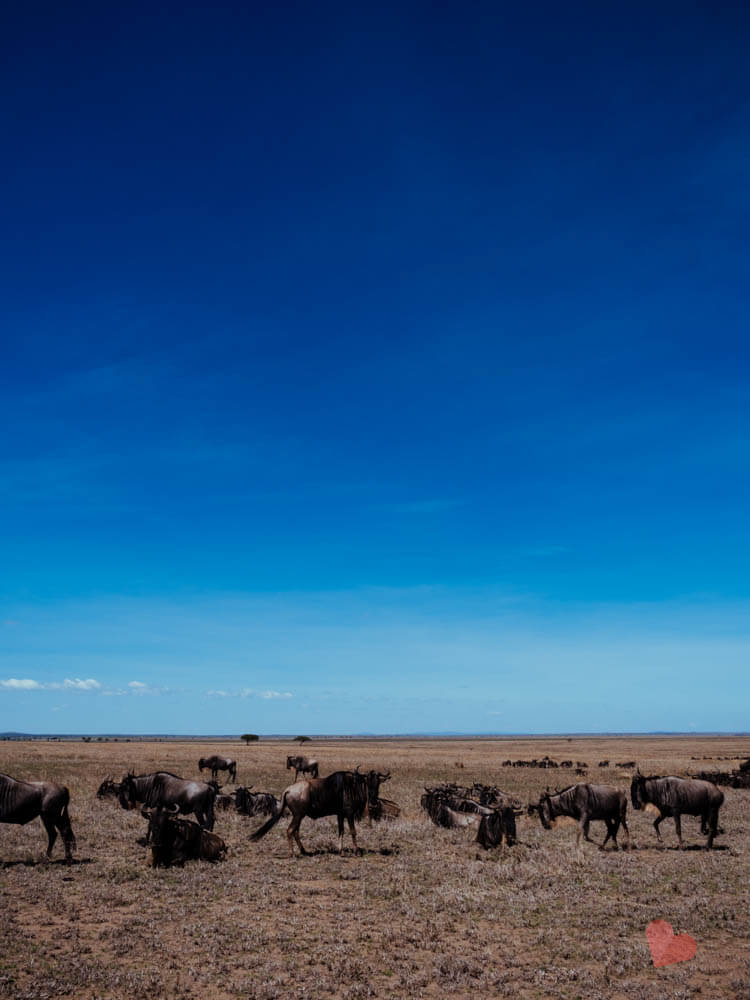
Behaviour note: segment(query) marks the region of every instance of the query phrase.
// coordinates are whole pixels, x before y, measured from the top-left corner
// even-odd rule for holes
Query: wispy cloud
[[[168,693],[169,689],[163,686],[153,686],[137,680],[133,680],[128,683],[129,692],[134,695],[141,696],[154,696]]]
[[[288,691],[264,690],[260,691],[252,688],[243,688],[237,691],[231,691],[224,689],[211,689],[205,692],[205,696],[223,698],[257,698],[266,700],[283,699],[289,699],[293,697],[292,693]]]
[[[72,679],[68,678],[61,682],[41,682],[28,678],[10,678],[0,681],[0,687],[12,690],[61,690],[84,691],[97,691],[101,689],[101,683],[92,678],[84,679],[76,678]]]

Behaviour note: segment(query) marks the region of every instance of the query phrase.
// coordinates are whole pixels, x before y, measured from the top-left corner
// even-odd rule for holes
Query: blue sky
[[[3,196],[0,523],[0,730],[75,732],[474,732],[747,729],[750,694],[748,227],[750,96],[746,65],[750,12],[729,7],[510,5],[477,5],[163,6],[137,5],[126,12],[82,4],[16,9],[6,16],[2,45]]]

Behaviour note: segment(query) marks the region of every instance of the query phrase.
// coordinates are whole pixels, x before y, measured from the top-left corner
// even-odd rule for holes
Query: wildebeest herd
[[[264,837],[288,812],[291,820],[285,833],[292,856],[295,841],[301,854],[306,854],[299,832],[303,818],[337,817],[339,849],[343,853],[344,822],[348,826],[355,852],[359,852],[355,824],[366,816],[370,821],[398,817],[400,809],[393,801],[379,798],[380,785],[391,778],[390,771],[341,770],[320,778],[318,762],[304,757],[287,756],[286,769],[295,769],[295,779],[278,798],[270,792],[256,792],[238,785],[230,795],[222,791],[215,777],[221,769],[236,783],[236,761],[215,754],[198,762],[199,772],[210,768],[213,780],[185,779],[165,771],[139,775],[129,772],[117,783],[111,776],[100,783],[97,798],[115,797],[124,810],[140,809],[148,824],[145,842],[151,846],[151,865],[181,865],[187,860],[219,860],[226,856],[227,844],[213,831],[216,811],[233,807],[240,815],[270,817],[249,837],[254,843]],[[473,827],[481,847],[511,846],[517,842],[516,818],[524,812],[538,815],[544,829],[550,829],[559,817],[568,817],[577,824],[576,846],[582,837],[588,842],[591,821],[604,821],[607,830],[601,849],[611,840],[616,850],[620,828],[629,847],[626,791],[611,785],[580,783],[540,795],[539,801],[526,805],[492,785],[457,786],[449,783],[426,789],[420,803],[435,825],[450,828]],[[673,817],[678,841],[682,847],[681,816],[699,816],[708,849],[720,831],[717,817],[725,796],[712,781],[671,776],[644,776],[637,769],[631,780],[630,799],[634,810],[652,810],[657,840],[662,842],[659,825],[664,818]],[[71,862],[76,843],[68,813],[69,795],[67,787],[51,782],[18,780],[0,773],[0,823],[25,824],[39,815],[48,834],[47,858],[51,856],[58,832],[63,838],[66,861]]]

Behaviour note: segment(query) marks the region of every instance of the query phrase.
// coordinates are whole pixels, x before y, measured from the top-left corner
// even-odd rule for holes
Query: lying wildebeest
[[[361,774],[357,768],[355,771],[338,771],[324,778],[315,778],[294,783],[283,792],[278,811],[250,837],[253,842],[259,840],[276,824],[288,807],[292,818],[286,833],[292,857],[294,855],[293,840],[297,842],[301,854],[306,854],[299,835],[299,828],[303,818],[307,816],[313,819],[336,815],[338,823],[339,852],[343,853],[344,818],[348,822],[355,852],[359,851],[356,839],[355,820],[361,819],[368,805],[375,805],[377,799],[372,799],[373,790],[377,796],[377,782],[371,776],[377,773]]]
[[[317,778],[319,773],[318,763],[317,760],[303,756],[288,756],[286,762],[286,769],[295,768],[295,783],[298,779],[300,774],[310,773],[313,778]]]
[[[512,846],[517,840],[516,827],[516,815],[518,811],[509,806],[502,806],[492,810],[490,814],[481,817],[476,839],[479,844],[486,849],[501,846],[504,840],[506,846]]]
[[[681,814],[701,816],[701,832],[707,835],[707,848],[711,848],[718,829],[718,818],[719,810],[724,801],[724,795],[713,783],[705,780],[683,779],[672,776],[656,777],[645,777],[637,771],[631,782],[631,799],[634,808],[641,810],[648,804],[655,806],[659,814],[653,824],[658,840],[662,840],[658,826],[664,818],[670,816],[674,817],[675,827],[680,846],[683,846],[681,831]]]
[[[212,779],[217,780],[218,770],[224,770],[228,771],[229,779],[236,784],[236,771],[237,765],[235,760],[218,755],[213,755],[207,758],[200,758],[198,762],[199,770],[202,774],[203,769],[210,769]]]
[[[23,825],[39,816],[42,820],[48,836],[47,858],[51,857],[52,850],[59,831],[63,839],[65,850],[65,858],[69,863],[72,859],[72,852],[76,847],[76,841],[71,826],[68,812],[69,792],[67,787],[51,782],[17,780],[5,774],[0,773],[0,822]]]
[[[139,802],[150,808],[178,806],[180,814],[194,813],[201,826],[209,830],[214,828],[214,802],[216,794],[215,789],[206,783],[181,778],[168,772],[158,772],[137,776],[130,772],[122,779],[119,797],[120,805],[126,809],[134,809]]]
[[[421,806],[429,815],[432,822],[439,826],[450,829],[478,825],[482,817],[490,814],[493,810],[488,806],[484,806],[470,798],[468,789],[449,784],[427,789],[421,798]]]
[[[100,785],[95,796],[100,799],[107,797],[119,798],[120,783],[116,783],[112,777],[107,777]]]
[[[180,809],[176,804],[170,807],[158,807],[150,810],[142,806],[141,813],[149,822],[147,841],[151,839],[152,849],[151,865],[155,867],[160,866],[183,865],[186,860],[201,860],[214,861],[221,860],[226,856],[227,846],[221,837],[204,829],[195,822],[177,817]]]
[[[561,816],[573,817],[578,823],[576,846],[579,847],[581,834],[590,842],[589,825],[592,820],[603,820],[607,827],[607,835],[601,846],[602,850],[611,837],[617,850],[616,836],[620,826],[624,829],[629,846],[629,833],[626,821],[627,799],[625,792],[613,786],[580,783],[553,794],[546,792],[541,795],[537,806],[532,808],[539,813],[540,819],[545,829],[550,829],[553,820]]]
[[[274,815],[280,805],[279,800],[270,793],[258,792],[252,792],[249,787],[241,787],[236,790],[235,799],[236,811],[241,814],[250,816],[261,815]]]
[[[219,810],[224,811],[236,808],[236,793],[222,793],[222,787],[217,781],[213,779],[206,783],[215,790],[214,811]]]

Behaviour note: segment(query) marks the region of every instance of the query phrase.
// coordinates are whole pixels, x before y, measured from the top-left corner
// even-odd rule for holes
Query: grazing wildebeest
[[[490,814],[481,817],[476,839],[479,844],[486,849],[502,845],[503,840],[507,846],[512,846],[516,841],[516,818],[517,810],[509,806],[502,806],[492,810]]]
[[[310,773],[313,778],[318,778],[319,772],[318,764],[317,760],[303,756],[288,756],[286,762],[286,769],[295,768],[295,783],[298,779],[300,774]]]
[[[236,769],[237,765],[235,760],[218,755],[213,755],[207,758],[200,758],[198,762],[199,770],[202,774],[203,769],[210,769],[212,779],[216,780],[219,770],[228,770],[229,778],[233,783],[236,783]]]
[[[343,853],[344,818],[347,820],[355,851],[359,851],[356,840],[355,820],[361,819],[369,803],[368,775],[359,773],[358,769],[354,771],[338,771],[324,778],[316,778],[299,781],[286,788],[282,795],[278,811],[250,837],[253,842],[261,839],[279,820],[288,807],[292,818],[286,833],[291,854],[294,855],[293,840],[297,842],[301,854],[306,854],[299,835],[299,827],[304,817],[308,816],[313,819],[336,815],[338,823],[339,852]]]
[[[112,777],[107,777],[100,785],[95,796],[100,799],[107,797],[119,798],[120,784],[115,782]]]
[[[151,839],[152,849],[151,865],[155,867],[160,866],[183,865],[186,860],[201,860],[214,861],[221,860],[226,856],[227,846],[221,837],[204,829],[195,822],[177,817],[180,809],[176,804],[170,807],[158,807],[150,810],[142,806],[141,813],[149,822],[147,841]]]
[[[270,793],[258,792],[252,792],[249,787],[245,788],[241,787],[236,790],[235,797],[236,811],[241,814],[250,816],[261,815],[273,815],[280,806],[280,801]]]
[[[601,846],[602,850],[611,837],[617,850],[616,836],[620,826],[624,829],[629,846],[629,833],[626,821],[627,799],[625,792],[613,786],[580,783],[553,794],[546,792],[541,795],[538,804],[535,808],[545,829],[550,829],[554,819],[561,816],[573,817],[578,824],[575,846],[579,847],[581,834],[589,841],[589,825],[592,820],[603,820],[607,827],[607,835]]]
[[[23,825],[39,816],[42,820],[48,836],[47,858],[51,857],[52,850],[59,831],[63,838],[66,862],[72,861],[72,852],[76,847],[76,841],[71,826],[68,812],[69,792],[67,787],[51,782],[17,780],[5,774],[0,773],[0,822]]]
[[[681,814],[701,816],[701,832],[707,835],[707,848],[711,848],[718,829],[718,818],[719,810],[724,801],[724,794],[711,781],[692,779],[682,779],[674,776],[646,777],[637,772],[631,781],[631,799],[634,808],[641,810],[648,804],[655,806],[659,814],[653,824],[658,840],[662,841],[659,826],[664,817],[673,816],[680,846],[683,846],[681,831]]]
[[[215,789],[205,782],[183,779],[168,772],[158,772],[137,776],[130,772],[122,779],[119,797],[120,805],[126,809],[134,809],[139,802],[150,808],[177,805],[181,814],[194,813],[201,826],[209,830],[213,830]]]

